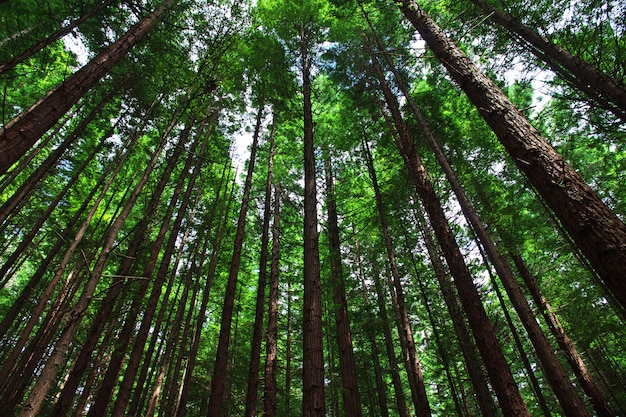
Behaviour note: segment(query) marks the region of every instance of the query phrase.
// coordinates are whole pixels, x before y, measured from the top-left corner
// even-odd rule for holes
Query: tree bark
[[[303,88],[304,134],[304,286],[303,349],[303,390],[302,413],[303,417],[325,417],[323,340],[320,271],[319,248],[317,225],[317,209],[316,174],[311,97],[310,61],[308,35],[304,23],[300,23],[300,34],[301,56]]]
[[[492,326],[488,318],[471,275],[453,235],[435,191],[402,117],[395,97],[386,83],[379,64],[369,47],[372,63],[394,122],[396,143],[418,194],[421,198],[435,234],[439,242],[458,290],[459,295],[494,389],[498,397],[501,408],[507,416],[529,416],[529,413],[516,385],[507,361],[503,354]]]
[[[433,20],[412,0],[402,0],[400,8],[453,78],[465,92],[487,123],[491,127],[518,167],[523,172],[557,216],[618,302],[626,309],[626,281],[622,272],[626,269],[626,227],[572,168],[540,134],[490,79],[485,76],[453,42],[449,40]]]
[[[333,292],[336,338],[338,349],[344,413],[345,416],[361,417],[362,413],[361,402],[358,387],[355,361],[354,356],[346,296],[346,292],[342,266],[338,218],[334,185],[330,156],[326,154],[324,160],[326,190],[327,220],[327,228],[329,244],[331,273],[331,280]]]
[[[231,335],[232,320],[235,300],[238,274],[241,260],[241,255],[245,233],[246,219],[252,184],[252,179],[255,163],[264,105],[262,103],[259,108],[251,150],[237,226],[226,289],[223,300],[220,332],[212,378],[208,415],[218,417],[222,415],[224,396],[224,385],[227,375],[229,342]]]
[[[4,173],[28,151],[46,131],[47,131],[84,95],[142,39],[151,31],[176,0],[165,0],[158,8],[140,21],[121,37],[66,80],[22,113],[6,123],[0,134],[0,174]]]
[[[278,317],[279,283],[280,237],[280,189],[274,185],[274,199],[272,233],[272,249],[268,304],[268,315],[266,349],[266,362],[264,378],[264,394],[263,417],[275,417],[277,409],[277,373],[278,363],[277,359],[278,349]]]
[[[264,307],[267,278],[267,270],[269,246],[269,235],[271,211],[271,198],[273,159],[275,153],[274,144],[275,126],[273,126],[270,136],[270,147],[268,161],[268,172],[266,181],[261,242],[261,250],[259,260],[259,271],[255,309],[255,316],[251,346],[250,361],[247,386],[244,415],[246,417],[255,417],[257,414],[257,407],[260,361]],[[262,111],[259,111],[257,118],[257,125],[255,132],[260,128]]]
[[[498,9],[484,0],[471,0],[491,20],[525,41],[528,48],[534,55],[548,64],[560,75],[594,100],[602,107],[612,112],[624,122],[626,122],[626,86],[621,82],[603,72],[598,68],[586,62],[577,56],[572,54],[547,38],[541,35],[535,30],[523,24],[507,13]]]

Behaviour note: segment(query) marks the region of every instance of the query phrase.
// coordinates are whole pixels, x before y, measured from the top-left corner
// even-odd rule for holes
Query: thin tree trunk
[[[264,379],[264,400],[263,417],[275,417],[277,409],[277,374],[278,362],[277,358],[278,350],[278,312],[279,290],[280,232],[280,189],[274,184],[274,199],[272,233],[272,247],[268,307],[267,339],[266,344],[266,361]]]
[[[248,167],[237,226],[226,289],[223,300],[223,306],[222,310],[220,332],[212,378],[208,414],[213,417],[218,417],[222,415],[224,395],[224,385],[226,377],[228,362],[228,354],[233,312],[236,293],[237,280],[241,259],[241,255],[245,233],[246,218],[250,196],[253,175],[264,106],[262,103],[259,108]]]
[[[506,359],[503,354],[492,326],[485,311],[470,272],[465,262],[445,216],[443,209],[419,155],[415,148],[407,127],[402,117],[395,97],[386,82],[379,64],[370,47],[366,42],[378,80],[394,122],[396,143],[412,180],[428,214],[431,225],[440,244],[456,285],[463,305],[494,389],[498,397],[500,405],[506,415],[515,416],[529,416],[528,410],[519,392]]]
[[[618,302],[626,309],[626,281],[623,277],[623,272],[626,268],[626,227],[572,168],[539,133],[490,79],[485,76],[454,43],[449,40],[433,20],[412,0],[403,0],[399,5],[401,10],[470,99],[512,157],[517,166],[528,178],[562,223]]]
[[[404,394],[404,390],[400,376],[395,350],[386,307],[387,303],[382,286],[380,282],[380,275],[377,265],[373,263],[372,279],[376,290],[378,311],[383,333],[392,381],[396,398],[396,406],[400,417],[408,417],[409,415],[406,403],[406,399]]]
[[[343,399],[344,415],[358,417],[362,416],[361,402],[358,387],[355,363],[346,296],[346,292],[341,257],[340,241],[335,191],[330,156],[326,153],[324,161],[326,188],[327,222],[331,271],[331,281],[333,288],[333,294],[335,321],[336,339],[338,348],[340,373]]]
[[[176,0],[165,0],[158,8],[140,21],[121,37],[66,80],[26,110],[5,124],[0,135],[0,174],[4,173],[28,151],[46,131],[47,131],[82,97],[144,37],[151,31]]]
[[[124,206],[122,210],[109,229],[105,238],[97,260],[83,288],[83,292],[74,307],[72,315],[67,319],[67,323],[55,345],[55,349],[46,362],[24,406],[19,414],[19,417],[32,417],[36,416],[53,382],[59,368],[62,364],[69,349],[72,340],[87,310],[108,259],[117,235],[118,234],[155,166],[164,144],[164,140],[155,150],[151,160]]]
[[[429,256],[453,325],[466,366],[468,375],[476,397],[481,414],[486,417],[494,417],[498,415],[487,381],[474,341],[471,336],[465,320],[465,316],[460,305],[448,272],[442,262],[432,233],[425,221],[421,206],[416,208],[417,225],[421,231]]]
[[[573,342],[566,333],[545,297],[541,293],[541,291],[534,277],[519,254],[510,254],[520,274],[531,294],[536,305],[537,305],[563,353],[576,376],[577,380],[589,399],[599,417],[612,417],[617,414],[613,411],[588,370],[582,358],[578,352]]]
[[[375,334],[370,323],[366,323],[365,327],[365,331],[371,347],[371,355],[373,362],[376,384],[376,388],[379,412],[380,417],[389,417],[389,412],[387,404],[387,392],[383,376],[378,347]],[[365,280],[365,275],[361,257],[360,246],[357,238],[355,243],[356,255],[356,259],[358,270],[358,274],[361,284],[362,292],[365,304],[368,311],[371,307],[371,302],[368,295],[368,289]],[[352,225],[354,234],[356,236],[354,225]]]
[[[18,64],[29,58],[39,51],[65,36],[84,22],[112,3],[112,0],[106,0],[96,5],[87,12],[82,15],[46,38],[31,46],[21,53],[14,57],[0,64],[0,75],[14,68]]]
[[[548,64],[560,75],[594,100],[602,107],[612,112],[626,123],[626,86],[618,80],[608,75],[596,67],[586,62],[579,57],[562,48],[551,40],[541,35],[534,29],[526,26],[504,11],[498,9],[484,0],[471,0],[490,19],[526,42],[525,46],[536,56]]]
[[[275,152],[274,141],[276,127],[274,123],[270,136],[269,143],[268,171],[266,181],[263,216],[261,243],[261,250],[259,260],[259,271],[255,309],[255,316],[251,348],[244,417],[255,417],[257,413],[258,390],[262,337],[263,333],[262,329],[263,325],[264,307],[267,278],[267,269],[269,249],[269,243],[271,208],[271,199],[273,164],[273,160]],[[260,125],[262,112],[259,112],[256,125]]]
[[[231,191],[230,198],[226,198],[221,210],[217,217],[222,219],[216,232],[213,244],[212,253],[208,269],[206,281],[202,297],[201,305],[197,314],[196,325],[190,348],[189,359],[187,366],[187,372],[183,381],[183,386],[180,397],[180,404],[178,408],[176,416],[181,417],[186,416],[186,406],[187,398],[191,385],[191,380],[199,348],[203,325],[206,319],[206,313],[209,300],[210,292],[218,264],[220,251],[227,224],[231,204],[233,200],[233,195]],[[216,194],[215,202],[213,205],[207,230],[211,230],[218,201],[228,165],[225,165]],[[227,190],[224,193],[226,197]]]
[[[301,60],[302,68],[304,123],[304,262],[304,306],[303,329],[303,388],[302,417],[325,417],[324,380],[323,335],[320,274],[319,245],[318,237],[316,177],[311,94],[309,43],[304,23],[300,23]]]

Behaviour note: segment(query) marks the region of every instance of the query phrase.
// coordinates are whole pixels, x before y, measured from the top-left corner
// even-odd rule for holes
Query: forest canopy
[[[0,94],[3,100],[0,139],[0,415],[7,416],[383,416],[626,416],[626,77],[626,4],[613,0],[504,1],[498,0],[258,0],[254,1],[130,0],[0,0]]]

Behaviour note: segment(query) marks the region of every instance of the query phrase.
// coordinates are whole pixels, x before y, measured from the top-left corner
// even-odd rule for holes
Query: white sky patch
[[[64,37],[63,40],[66,49],[74,53],[76,56],[79,67],[84,65],[88,62],[89,58],[89,51],[83,42],[81,38],[77,37],[72,31],[71,33]]]

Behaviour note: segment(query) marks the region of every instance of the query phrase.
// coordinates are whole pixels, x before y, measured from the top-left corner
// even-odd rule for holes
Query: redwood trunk
[[[439,242],[458,290],[459,296],[463,305],[494,389],[498,397],[500,405],[506,416],[529,416],[528,410],[519,392],[506,359],[503,354],[494,330],[485,311],[471,274],[465,262],[445,216],[443,209],[424,166],[414,146],[413,142],[399,110],[396,99],[386,83],[377,60],[372,56],[372,63],[378,77],[387,104],[389,108],[397,131],[396,142],[417,192],[421,198],[435,234]]]
[[[303,390],[302,413],[303,417],[325,417],[324,374],[323,341],[320,271],[317,224],[317,202],[315,161],[311,93],[309,46],[305,25],[301,23],[300,30],[301,54],[303,90],[304,128],[304,283],[303,351]]]
[[[254,170],[262,114],[264,109],[262,104],[258,110],[259,114],[255,130],[244,188],[237,226],[226,289],[223,300],[220,332],[212,378],[208,414],[215,417],[221,416],[224,402],[224,385],[227,377],[229,342],[231,337],[232,320],[236,294],[237,281],[245,232],[246,219],[252,184],[252,178]]]
[[[5,125],[0,136],[0,174],[4,173],[28,151],[37,141],[48,130],[82,97],[142,39],[152,30],[169,8],[174,4],[176,0],[165,0],[161,6],[140,21],[121,37],[57,87],[51,91],[29,108],[14,118]]]
[[[347,416],[358,417],[362,416],[361,402],[358,387],[356,370],[349,319],[345,285],[341,260],[341,252],[337,210],[331,162],[327,154],[324,161],[326,188],[327,197],[326,201],[328,218],[327,222],[331,270],[331,280],[333,288],[333,295],[336,332],[336,338],[338,349],[344,413]]]
[[[403,0],[400,9],[412,24],[476,107],[487,123],[491,127],[518,167],[528,178],[560,220],[617,301],[626,309],[626,280],[623,273],[626,269],[626,227],[572,168],[540,134],[490,79],[485,76],[453,42],[449,40],[433,20],[412,0]]]

